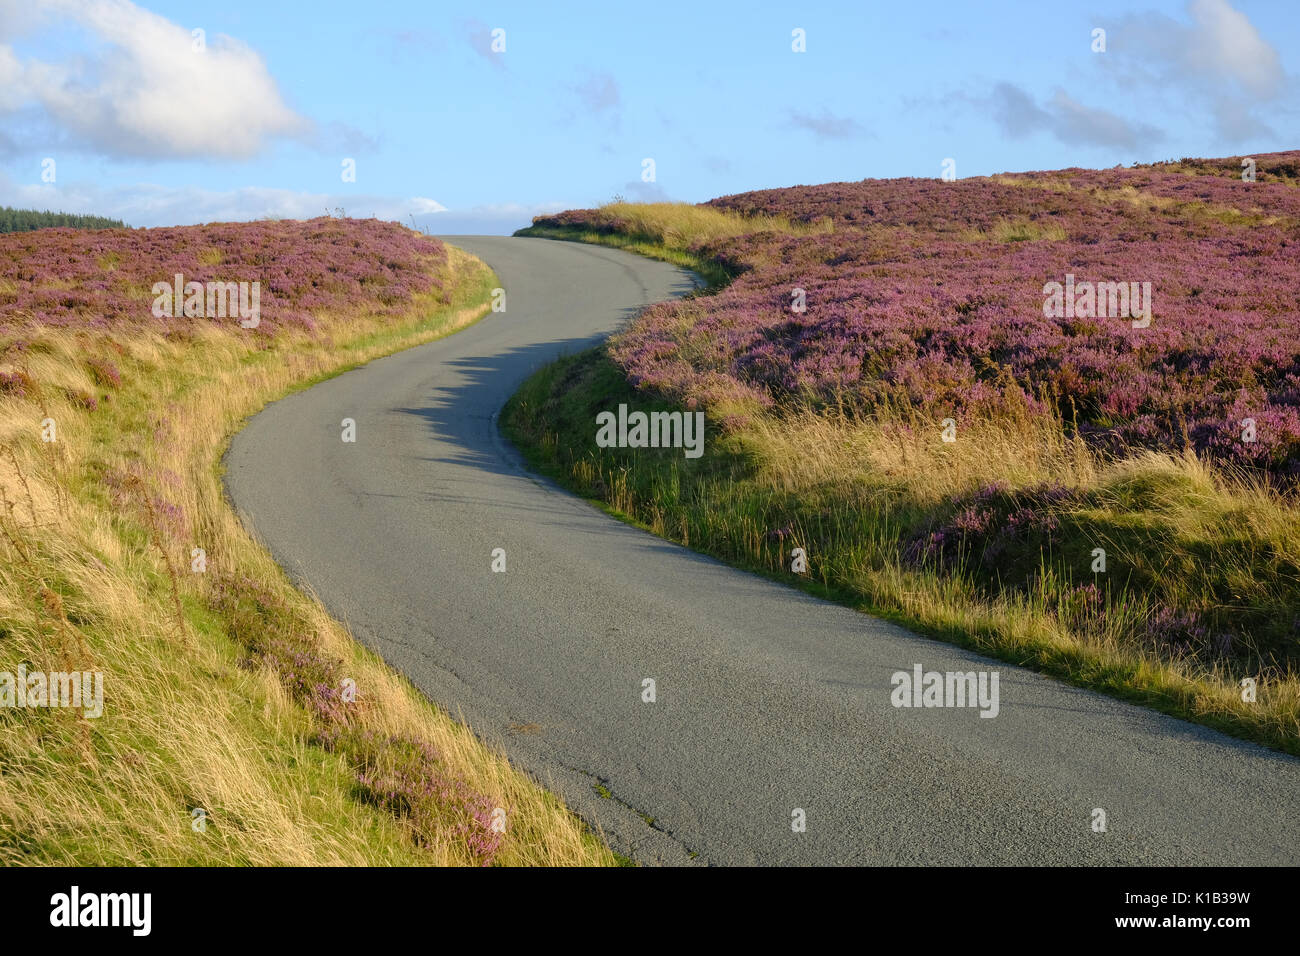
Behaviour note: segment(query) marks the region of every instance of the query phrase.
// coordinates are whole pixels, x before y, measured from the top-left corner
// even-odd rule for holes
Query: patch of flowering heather
[[[1300,180],[1300,150],[1263,154],[1253,154],[1248,158],[1255,159],[1257,181],[1264,182],[1276,181],[1293,184]],[[1221,158],[1184,158],[1176,162],[1151,164],[1152,168],[1161,169],[1168,168],[1200,176],[1217,176],[1240,181],[1244,156]]]
[[[1241,182],[1240,160],[1185,160],[1175,168],[1165,164],[1101,170],[1078,169],[1005,174],[995,178],[969,178],[946,182],[937,178],[877,179],[763,190],[720,197],[704,204],[747,214],[779,215],[800,223],[829,218],[837,225],[857,228],[874,225],[917,230],[933,235],[956,235],[971,229],[988,229],[1001,220],[1060,225],[1072,240],[1102,235],[1120,237],[1137,228],[1165,232],[1172,228],[1199,232],[1214,225],[1190,223],[1184,211],[1114,202],[1105,191],[1130,188],[1161,198],[1218,205],[1267,216],[1300,216],[1300,191],[1288,187],[1300,165],[1300,151],[1256,155],[1257,182]],[[1034,189],[1035,182],[1054,188]],[[1203,170],[1213,175],[1194,175]]]
[[[1037,191],[981,179],[947,182],[937,179],[901,178],[764,190],[712,199],[706,204],[748,215],[768,214],[808,223],[828,218],[838,227],[882,227],[917,230],[930,235],[957,235],[972,229],[988,229],[1001,220],[1024,219],[1045,225],[1053,222],[1064,227],[1087,214],[1105,221],[1117,230],[1125,212],[1111,209],[1095,200],[1088,200],[1084,211],[1076,198],[1060,195],[1036,196]]]
[[[381,736],[373,731],[336,730],[322,736],[322,742],[332,750],[347,753],[359,762],[358,782],[366,798],[397,816],[408,819],[419,843],[426,846],[445,840],[463,843],[480,866],[491,866],[504,840],[504,833],[492,828],[493,801],[447,773],[436,750],[425,741],[403,736]]]
[[[1224,639],[1212,640],[1207,627],[1193,613],[1172,609],[1163,605],[1156,608],[1146,622],[1144,637],[1151,646],[1177,657],[1202,656],[1211,648],[1223,646]]]
[[[295,326],[312,329],[320,316],[359,310],[398,315],[413,295],[444,291],[434,271],[447,260],[444,244],[391,222],[321,218],[307,221],[265,221],[168,228],[95,230],[51,229],[0,235],[0,336],[8,336],[35,325],[101,329],[150,325],[164,329],[202,321],[231,324],[232,319],[157,318],[152,315],[154,282],[171,282],[178,272],[185,282],[260,282],[260,335],[273,335],[276,329]]]
[[[1206,212],[1217,215],[1224,210],[1234,210],[1242,215],[1260,219],[1281,219],[1294,228],[1300,215],[1300,191],[1282,181],[1265,179],[1247,183],[1236,177],[1164,171],[1158,167],[1139,167],[1128,169],[1092,170],[1074,169],[1043,173],[1011,174],[1005,179],[1068,186],[1070,191],[1061,195],[1068,197],[1077,195],[1091,202],[1105,202],[1114,199],[1106,191],[1121,190],[1136,191],[1139,195],[1128,196],[1128,204],[1146,205],[1145,213],[1176,221],[1184,221],[1195,209],[1181,204],[1197,204]],[[1175,205],[1170,206],[1162,200],[1172,200]],[[1206,225],[1213,226],[1212,218]]]
[[[1106,620],[1106,599],[1101,589],[1094,582],[1073,587],[1062,596],[1058,612],[1059,618],[1075,632],[1095,635],[1103,631]]]
[[[542,216],[534,217],[533,224],[541,226],[568,227],[577,227],[601,233],[613,234],[629,232],[631,226],[628,221],[609,215],[601,215],[598,210],[590,209],[569,210]]]
[[[252,658],[269,666],[297,701],[313,713],[327,726],[347,723],[347,710],[341,694],[342,675],[339,671],[339,661],[321,654],[310,636],[286,630],[282,622],[287,618],[287,608],[272,591],[250,578],[219,573],[213,576],[212,598],[214,607],[228,617],[233,638],[251,654]]]
[[[1055,484],[1015,492],[1002,483],[992,483],[971,495],[948,502],[934,519],[915,532],[903,544],[903,561],[910,566],[943,569],[964,568],[1001,590],[1034,590],[1039,573],[1041,550],[1052,548],[1061,538],[1061,515],[1088,502],[1084,494]],[[1240,652],[1237,635],[1215,629],[1197,613],[1156,603],[1134,634],[1146,646],[1176,658],[1223,659]],[[1105,594],[1095,582],[1059,589],[1058,618],[1075,632],[1097,635],[1106,632],[1109,608]]]
[[[114,507],[120,511],[130,511],[143,523],[151,525],[163,541],[182,542],[191,538],[191,530],[182,508],[164,496],[152,490],[155,481],[142,481],[140,475],[129,471],[109,469],[101,477],[101,483],[109,491]],[[153,475],[153,479],[158,479],[171,472],[160,472]],[[142,498],[142,487],[146,489]]]
[[[97,410],[99,403],[98,399],[92,394],[84,390],[76,390],[68,389],[67,396],[73,404],[88,411],[93,411]]]
[[[318,740],[329,749],[346,755],[356,767],[358,783],[364,795],[378,806],[410,820],[418,842],[427,846],[440,839],[463,843],[481,866],[491,865],[505,835],[492,829],[493,801],[447,772],[434,748],[426,742],[409,736],[387,736],[355,727],[350,720],[351,705],[343,699],[341,662],[321,653],[313,635],[285,626],[291,615],[277,594],[251,578],[219,572],[213,574],[211,594],[214,607],[227,617],[232,637],[258,662],[270,667],[294,698],[318,719]]]
[[[12,372],[0,371],[0,395],[8,395],[20,398],[27,397],[33,390],[32,381],[24,371],[16,370]]]
[[[993,416],[1010,406],[1053,407],[1100,445],[1180,450],[1186,444],[1213,457],[1290,476],[1300,471],[1300,248],[1298,188],[1147,170],[1064,171],[1084,177],[1099,191],[1072,187],[1062,192],[990,181],[882,181],[765,191],[714,201],[729,208],[813,219],[832,214],[836,233],[801,236],[762,233],[711,242],[703,252],[738,265],[735,281],[716,295],[651,306],[611,343],[611,353],[635,384],[701,403],[744,398],[770,408],[798,395],[849,397],[867,406],[901,397],[939,418]],[[1078,282],[1151,283],[1151,324],[1135,328],[1130,316],[1055,318],[1044,313],[1046,282],[1064,283],[1068,274]],[[970,235],[971,226],[1048,217],[1063,225],[1065,240],[1003,241]],[[1113,190],[1135,175],[1188,203],[1144,205],[1116,197]],[[1280,221],[1217,219],[1203,203],[1242,206],[1249,196],[1251,211]],[[794,289],[805,290],[806,311],[792,311]],[[1254,440],[1242,437],[1245,418],[1255,420]]]
[[[1300,190],[1281,183],[1264,181],[1244,182],[1237,178],[1183,175],[1178,177],[1165,177],[1157,181],[1133,184],[1140,190],[1159,197],[1204,204],[1213,207],[1231,208],[1245,214],[1266,218],[1287,218],[1293,227],[1300,214]]]
[[[88,369],[96,384],[102,387],[121,387],[121,373],[111,361],[98,358],[90,358],[86,363]]]
[[[1002,572],[1001,562],[1008,553],[1031,541],[1049,548],[1060,530],[1057,514],[1061,508],[1083,501],[1080,493],[1059,485],[1046,485],[1014,492],[1002,481],[986,485],[970,496],[951,499],[938,513],[945,516],[933,519],[916,531],[902,545],[903,562],[915,567],[927,566],[954,567],[973,560],[974,567],[989,572]],[[1019,560],[1020,554],[1011,554],[1011,560]]]
[[[1300,406],[1294,400],[1294,389],[1288,389],[1285,402],[1274,402],[1257,390],[1252,394],[1243,390],[1222,418],[1195,423],[1191,435],[1194,444],[1220,457],[1280,474],[1294,476],[1300,473]],[[1245,438],[1250,433],[1252,440]]]

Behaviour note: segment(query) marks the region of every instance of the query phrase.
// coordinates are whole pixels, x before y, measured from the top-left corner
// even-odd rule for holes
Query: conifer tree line
[[[60,212],[28,210],[6,207],[0,207],[0,233],[27,231],[50,227],[68,227],[90,229],[125,228],[124,221],[93,215],[72,214]]]

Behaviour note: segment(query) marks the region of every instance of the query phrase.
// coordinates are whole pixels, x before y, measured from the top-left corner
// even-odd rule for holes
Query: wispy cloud
[[[588,113],[611,115],[616,121],[621,113],[621,97],[619,85],[613,75],[607,72],[596,72],[588,75],[582,82],[571,87],[581,105]]]
[[[819,139],[848,139],[864,135],[868,132],[855,120],[850,117],[839,117],[824,108],[819,115],[793,110],[789,113],[789,122],[791,126],[811,132]]]
[[[1164,136],[1163,132],[1148,124],[1128,120],[1110,111],[1085,105],[1058,89],[1048,103],[1052,132],[1060,140],[1068,144],[1131,148],[1160,141]]]
[[[1017,138],[1050,128],[1054,118],[1046,111],[1039,107],[1025,91],[1010,83],[1000,83],[994,89],[988,101],[994,120],[1005,134]]]
[[[313,133],[309,138],[310,142],[323,152],[337,153],[350,156],[373,154],[379,151],[383,141],[383,136],[372,136],[348,124],[336,121],[316,126]]]
[[[463,38],[472,51],[498,69],[505,69],[505,52],[496,52],[492,49],[493,45],[492,27],[477,18],[469,18],[461,21],[460,26]],[[508,41],[508,33],[504,39]],[[508,53],[508,44],[506,49]]]
[[[399,30],[383,31],[380,35],[381,46],[387,53],[397,59],[424,59],[432,52],[442,52],[446,45],[443,35],[424,29],[408,28]]]
[[[984,102],[992,117],[1005,134],[1013,138],[1020,138],[1040,132],[1047,132],[1066,144],[1107,148],[1136,148],[1144,144],[1159,142],[1164,136],[1161,130],[1147,124],[1132,122],[1110,111],[1082,104],[1059,88],[1043,106],[1036,103],[1032,97],[1019,87],[1008,83],[999,83]]]
[[[447,212],[448,208],[435,200],[423,197],[414,197],[409,201],[412,213],[421,216]]]

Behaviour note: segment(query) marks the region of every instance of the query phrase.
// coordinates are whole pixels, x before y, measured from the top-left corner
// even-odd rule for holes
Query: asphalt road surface
[[[614,847],[647,864],[1295,864],[1300,856],[1300,761],[949,646],[715,562],[625,525],[531,474],[498,432],[497,413],[522,380],[542,363],[593,344],[647,304],[691,290],[692,277],[672,266],[601,247],[537,239],[449,237],[493,266],[507,291],[507,309],[451,337],[383,359],[270,405],[237,436],[227,457],[229,492],[244,521],[295,579],[314,590],[334,614],[435,701],[453,711],[602,830]],[[997,716],[983,718],[979,707],[894,707],[892,674],[924,671],[999,673]],[[356,443],[340,440],[344,417],[356,420]],[[506,550],[506,572],[490,570],[495,548]],[[654,680],[654,702],[646,702],[645,679]]]

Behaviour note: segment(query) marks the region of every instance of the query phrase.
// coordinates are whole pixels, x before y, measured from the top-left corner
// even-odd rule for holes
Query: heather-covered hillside
[[[392,222],[322,218],[305,221],[266,221],[138,230],[122,229],[94,231],[55,229],[0,235],[0,335],[32,326],[115,329],[152,325],[160,329],[188,324],[203,315],[157,318],[153,313],[155,283],[172,283],[179,273],[185,282],[259,282],[260,318],[256,331],[264,336],[288,325],[314,329],[319,319],[361,308],[397,315],[408,307],[412,296],[441,291],[438,269],[447,262],[444,245]]]
[[[1300,753],[1300,515],[1294,496],[1300,471],[1300,151],[1242,158],[1192,159],[1127,169],[1049,171],[957,180],[871,180],[742,193],[698,205],[615,203],[541,218],[525,234],[614,245],[692,266],[712,283],[699,295],[645,309],[604,348],[566,360],[534,376],[502,420],[548,474],[676,541],[1004,659]],[[710,423],[703,462],[594,444],[593,416],[620,403],[704,409]]]
[[[667,303],[646,311],[616,343],[612,353],[633,381],[697,403],[741,400],[772,408],[790,397],[844,398],[867,407],[898,398],[935,417],[970,421],[1018,406],[1051,407],[1104,447],[1186,448],[1290,478],[1300,471],[1300,190],[1293,185],[1300,151],[1255,156],[1255,181],[1244,181],[1240,159],[1194,160],[1129,169],[1071,170],[958,180],[873,180],[760,191],[713,199],[708,207],[805,223],[829,222],[831,232],[803,234],[769,230],[697,243],[692,252],[727,268],[737,278],[708,302]],[[617,233],[623,226],[606,210],[585,210],[537,222]],[[1078,287],[1070,305],[1049,302],[1049,283]],[[1122,314],[1113,284],[1134,293],[1133,314]]]
[[[102,713],[92,717],[53,707],[0,707],[0,863],[20,864],[215,865],[372,865],[613,862],[562,807],[361,647],[314,601],[298,592],[236,518],[219,480],[220,461],[230,436],[260,407],[307,383],[456,331],[486,314],[496,276],[478,259],[391,222],[318,219],[133,230],[48,229],[0,236],[0,633],[5,669],[98,673],[105,689]],[[159,296],[180,282],[182,308],[157,309]],[[510,833],[492,826],[496,807],[510,809]]]

